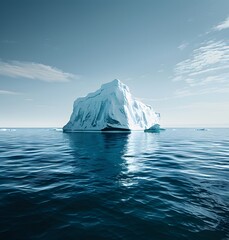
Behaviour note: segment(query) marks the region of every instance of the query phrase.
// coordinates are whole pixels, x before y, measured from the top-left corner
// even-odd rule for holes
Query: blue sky
[[[73,102],[76,98],[98,89],[102,83],[108,82],[116,78],[127,84],[135,97],[152,106],[162,117],[162,125],[169,127],[190,127],[194,126],[221,127],[229,127],[229,0],[204,0],[200,1],[166,0],[155,1],[147,0],[83,0],[79,1],[61,0],[54,1],[42,0],[0,0],[0,97],[0,127],[62,127],[69,119],[72,109]]]

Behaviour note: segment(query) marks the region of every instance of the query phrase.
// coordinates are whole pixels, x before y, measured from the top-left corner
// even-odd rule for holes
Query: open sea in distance
[[[65,133],[52,129],[0,129],[0,240],[34,239],[39,240],[60,240],[64,239],[91,240],[107,240],[111,239],[134,240],[146,239],[155,240],[177,240],[182,239],[205,240],[224,240],[229,239],[229,129],[209,129],[209,131],[195,131],[195,129],[168,129],[160,133],[129,132],[113,133]]]

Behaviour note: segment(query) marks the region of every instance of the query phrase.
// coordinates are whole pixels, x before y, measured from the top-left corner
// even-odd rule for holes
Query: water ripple
[[[229,233],[229,129],[214,129],[202,132],[191,129],[178,129],[174,131],[169,129],[160,134],[138,132],[128,133],[86,133],[66,134],[61,131],[53,129],[16,129],[16,131],[0,131],[0,239],[132,239],[229,239]]]

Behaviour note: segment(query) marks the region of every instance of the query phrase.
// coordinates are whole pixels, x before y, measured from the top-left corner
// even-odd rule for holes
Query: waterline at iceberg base
[[[145,104],[137,100],[132,96],[128,87],[119,80],[116,79],[108,83],[102,85],[100,89],[92,93],[90,93],[85,97],[78,98],[74,103],[73,112],[68,123],[63,127],[63,132],[88,131],[120,131],[143,130],[151,129],[154,125],[159,124],[159,114],[154,111],[151,106]]]

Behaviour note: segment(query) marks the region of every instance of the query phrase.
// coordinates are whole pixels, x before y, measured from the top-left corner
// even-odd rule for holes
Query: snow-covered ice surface
[[[108,83],[102,85],[100,89],[94,92],[89,94],[85,97],[78,98],[74,103],[73,112],[68,123],[64,127],[63,129],[65,132],[82,131],[115,130],[143,130],[147,129],[151,127],[159,121],[159,114],[153,111],[152,107],[141,102],[135,99],[131,94],[128,87],[119,80],[116,79]]]

